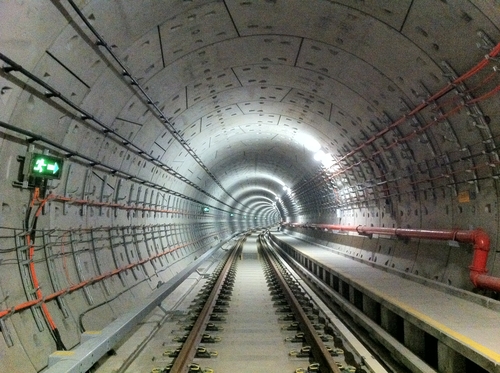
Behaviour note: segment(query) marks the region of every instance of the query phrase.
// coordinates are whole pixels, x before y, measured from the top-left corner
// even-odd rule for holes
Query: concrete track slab
[[[188,332],[183,330],[183,326],[188,323],[187,319],[192,301],[196,299],[198,293],[206,282],[205,278],[197,273],[193,273],[161,303],[164,310],[157,308],[142,322],[138,326],[129,337],[117,346],[113,354],[102,359],[95,369],[95,373],[126,372],[134,373],[141,372],[149,373],[154,367],[163,367],[174,359],[162,355],[165,350],[178,348],[181,344],[172,340],[174,337],[183,335]],[[224,256],[224,252],[220,250],[214,256],[214,260],[199,268],[200,273],[209,274],[214,271],[218,262]],[[163,310],[169,311],[167,316]],[[132,356],[133,360],[129,361]]]
[[[397,309],[399,314],[405,314],[404,318],[417,322],[437,331],[443,340],[451,340],[480,355],[485,357],[496,366],[495,372],[500,371],[500,312],[484,307],[477,303],[472,302],[400,276],[354,260],[336,253],[329,249],[315,245],[278,232],[275,237],[288,244],[306,256],[337,273],[340,278],[387,307]]]
[[[300,344],[285,343],[284,338],[293,335],[293,332],[282,331],[275,308],[271,299],[264,274],[263,264],[257,253],[257,235],[249,237],[244,245],[241,259],[238,264],[231,302],[226,317],[227,321],[223,325],[225,330],[221,333],[222,341],[213,347],[219,352],[218,358],[207,361],[198,361],[201,365],[210,366],[217,373],[231,372],[246,373],[264,372],[271,373],[293,372],[297,367],[304,367],[308,364],[307,360],[289,358],[288,353],[292,348],[300,348]]]

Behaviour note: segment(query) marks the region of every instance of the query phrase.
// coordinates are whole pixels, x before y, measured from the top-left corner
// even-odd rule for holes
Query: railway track
[[[356,357],[349,351],[340,348],[342,341],[312,299],[302,288],[274,251],[269,248],[263,237],[254,234],[240,239],[229,252],[224,262],[220,264],[197,294],[188,309],[189,313],[167,343],[171,345],[158,360],[166,363],[153,369],[152,373],[195,373],[254,372],[258,371],[273,372],[306,372],[337,373],[341,372],[362,373],[368,372],[360,366],[361,357]]]

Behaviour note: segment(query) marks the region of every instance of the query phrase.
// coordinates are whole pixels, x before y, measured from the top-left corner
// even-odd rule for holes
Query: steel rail
[[[183,344],[180,351],[171,368],[171,372],[180,373],[187,373],[189,370],[189,366],[196,353],[196,349],[201,341],[202,336],[210,317],[211,312],[214,307],[221,288],[234,261],[238,256],[242,249],[244,239],[240,239],[232,250],[216,282],[213,287],[211,292],[186,340]]]
[[[160,305],[164,299],[186,279],[206,260],[217,250],[223,246],[228,241],[226,241],[209,250],[178,273],[153,292],[137,306],[121,315],[114,321],[101,330],[82,334],[82,342],[74,349],[70,351],[57,351],[49,356],[48,367],[43,373],[79,373],[88,371],[103,356],[111,350],[131,332],[144,318],[148,316],[153,309]]]
[[[328,287],[319,281],[315,281],[311,276],[307,275],[311,273],[304,268],[300,268],[277,244],[272,241],[266,240],[278,251],[285,254],[280,257],[280,261],[284,267],[288,269],[289,272],[294,273],[293,276],[305,292],[318,307],[319,309],[342,336],[344,346],[347,345],[361,358],[362,365],[365,365],[371,373],[389,373],[380,362],[366,346],[367,339],[355,334],[346,326],[350,324],[345,323],[328,307],[329,299],[323,294],[317,294],[309,285],[315,285],[324,290],[325,293],[330,294]]]
[[[319,368],[321,373],[341,373],[333,358],[328,351],[325,345],[314,328],[314,327],[290,288],[278,267],[277,261],[273,258],[268,246],[261,238],[259,244],[263,258],[265,259],[276,278],[278,280],[286,298],[301,327],[301,330],[304,334],[307,343],[312,346],[311,350],[315,361],[320,364]]]
[[[310,289],[314,295],[327,304],[331,303],[335,304],[340,308],[340,312],[331,312],[329,307],[329,314],[327,316],[335,327],[356,351],[358,356],[362,357],[365,367],[374,373],[388,373],[386,369],[380,366],[379,361],[383,361],[389,368],[391,372],[398,372],[397,364],[402,364],[407,367],[413,372],[424,373],[429,373],[429,365],[374,321],[367,316],[342,296],[317,278],[313,273],[299,263],[281,248],[275,236],[270,237],[270,245],[277,251],[283,254],[281,257],[283,261],[296,270],[297,275],[307,284],[312,284],[319,288],[320,292]],[[356,332],[356,324],[369,335],[365,336]],[[385,349],[391,353],[384,356],[379,354],[380,348]],[[367,351],[361,354],[359,349],[366,350],[365,345],[370,346],[374,352]],[[364,342],[365,346],[359,342],[353,342],[357,345],[355,348],[352,342],[352,337]],[[351,334],[352,330],[357,336],[348,337],[347,334]],[[385,356],[389,356],[392,360],[388,362]],[[382,346],[375,349],[373,344]],[[354,327],[350,330],[349,325]],[[376,354],[377,358],[372,355]],[[309,296],[314,299],[312,295]]]

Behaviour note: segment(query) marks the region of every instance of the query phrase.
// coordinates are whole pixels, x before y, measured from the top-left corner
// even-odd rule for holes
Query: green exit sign
[[[34,177],[37,177],[51,179],[60,179],[62,174],[63,160],[60,158],[55,157],[42,154],[32,154],[30,165],[30,169],[29,174]]]

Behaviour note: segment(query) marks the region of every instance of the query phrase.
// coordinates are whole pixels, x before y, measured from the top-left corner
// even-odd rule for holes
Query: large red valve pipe
[[[425,230],[398,228],[338,225],[322,224],[305,224],[283,223],[284,226],[351,232],[355,232],[361,235],[370,236],[374,234],[388,235],[403,238],[418,238],[436,240],[451,240],[463,243],[473,244],[474,251],[471,265],[469,266],[470,272],[470,278],[475,287],[500,292],[500,278],[486,275],[487,271],[486,267],[488,256],[490,249],[490,239],[487,233],[483,229],[479,228],[472,230]]]

